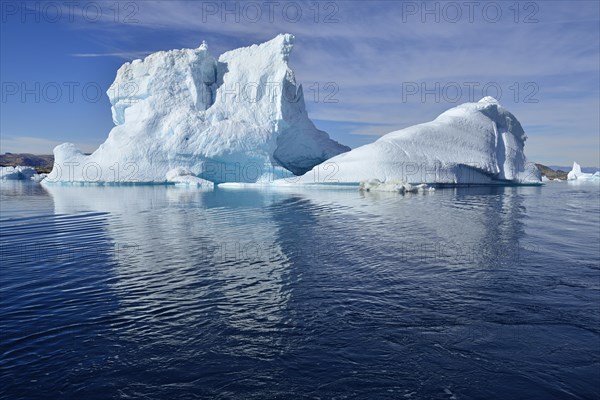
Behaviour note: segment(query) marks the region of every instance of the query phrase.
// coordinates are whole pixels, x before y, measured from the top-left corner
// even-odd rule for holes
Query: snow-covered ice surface
[[[570,182],[600,182],[600,171],[596,171],[595,173],[586,173],[582,172],[581,167],[577,162],[574,162],[572,169],[568,174],[566,179]]]
[[[15,167],[11,166],[6,167],[0,167],[0,180],[25,180],[29,179],[38,180],[40,176],[33,167],[27,166],[17,166]]]
[[[503,107],[494,98],[486,97],[478,102],[462,104],[443,113],[433,121],[413,126],[387,134],[376,141],[335,157],[315,167],[298,179],[282,179],[275,182],[280,185],[354,183],[376,179],[382,182],[396,181],[412,184],[488,184],[503,183],[536,184],[541,183],[541,175],[533,163],[528,163],[524,154],[525,132],[516,117]]]
[[[213,182],[253,182],[302,173],[331,157],[350,149],[332,140],[326,133],[317,129],[308,117],[301,86],[297,85],[288,61],[294,40],[291,34],[282,34],[265,43],[226,52],[216,59],[210,54],[205,42],[198,48],[156,52],[143,59],[126,63],[118,70],[116,78],[108,92],[115,126],[104,143],[91,155],[85,155],[72,144],[66,143],[54,148],[55,167],[45,182],[168,182],[167,173],[177,168],[183,168],[199,178]]]

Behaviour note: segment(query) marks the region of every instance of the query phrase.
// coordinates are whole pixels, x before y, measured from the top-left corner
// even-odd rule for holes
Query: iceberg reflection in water
[[[589,245],[599,240],[598,186],[494,187],[442,189],[432,193],[405,194],[287,188],[204,191],[162,186],[101,187],[47,186],[19,182],[0,186],[2,205],[2,267],[0,320],[3,334],[1,367],[2,395],[12,398],[55,397],[109,398],[114,397],[175,398],[190,396],[245,398],[316,396],[447,398],[546,398],[598,396],[599,248]]]

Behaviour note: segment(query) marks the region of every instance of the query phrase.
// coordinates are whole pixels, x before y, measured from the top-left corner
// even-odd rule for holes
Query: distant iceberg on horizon
[[[581,166],[575,161],[573,164],[572,170],[568,173],[567,177],[567,181],[572,182],[600,182],[600,171],[596,171],[595,173],[586,173],[582,172]]]
[[[217,59],[211,56],[205,43],[195,49],[161,51],[122,66],[108,92],[115,126],[104,143],[90,155],[86,155],[69,142],[54,148],[55,166],[44,183],[169,183],[211,188],[221,183],[300,184],[358,183],[365,181],[395,182],[411,184],[540,184],[541,176],[534,164],[527,163],[524,151],[526,136],[517,118],[491,97],[450,109],[431,122],[413,126],[384,135],[375,142],[353,150],[329,138],[327,133],[317,129],[307,114],[302,90],[288,64],[295,37],[290,34],[282,34],[267,42],[226,52]]]
[[[34,167],[28,166],[0,166],[0,181],[16,181],[31,180],[37,182],[39,182],[46,178],[47,174],[45,173],[38,173]]]

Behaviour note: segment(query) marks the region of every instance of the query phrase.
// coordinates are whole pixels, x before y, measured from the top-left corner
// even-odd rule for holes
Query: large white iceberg
[[[317,129],[307,116],[302,89],[296,83],[293,71],[288,67],[288,59],[293,46],[294,36],[283,33],[269,42],[227,52],[216,59],[209,53],[205,42],[198,48],[156,52],[141,60],[125,63],[118,71],[115,81],[108,91],[115,125],[105,142],[92,155],[85,155],[70,142],[54,148],[55,166],[45,182],[167,182],[172,176],[179,183],[182,175],[171,171],[186,170],[186,176],[193,176],[213,182],[251,182],[307,172],[315,165],[350,149],[330,139],[326,133]]]
[[[384,135],[376,141],[330,159],[300,177],[294,177],[278,180],[277,184],[323,184],[356,183],[375,180],[383,182],[401,182],[405,184],[500,184],[504,183],[537,184],[541,182],[540,173],[533,163],[528,163],[524,154],[525,132],[516,117],[498,103],[494,98],[486,97],[478,102],[462,104],[443,113],[431,122],[413,126]]]
[[[586,173],[582,172],[581,167],[576,161],[573,164],[572,170],[568,173],[567,178],[568,181],[587,182],[600,182],[600,171],[596,171],[595,173]]]

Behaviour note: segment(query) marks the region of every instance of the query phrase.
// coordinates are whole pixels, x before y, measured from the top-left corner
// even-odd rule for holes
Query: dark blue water
[[[444,189],[428,194],[399,195],[327,190],[219,190],[208,192],[159,186],[123,187],[42,187],[36,184],[3,182],[0,187],[1,221],[0,320],[1,326],[0,397],[8,399],[182,399],[323,398],[458,399],[588,399],[600,397],[600,191],[598,185],[549,184],[543,187]]]

